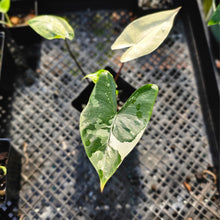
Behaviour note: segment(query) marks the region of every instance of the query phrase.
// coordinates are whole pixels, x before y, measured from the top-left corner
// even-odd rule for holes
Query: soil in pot
[[[0,219],[19,219],[18,216],[18,204],[19,196],[20,184],[21,162],[21,156],[14,148],[10,146],[10,142],[8,139],[4,138],[0,138]]]
[[[0,204],[4,202],[5,201],[6,193],[6,184],[7,166],[8,162],[9,146],[9,142],[5,139],[0,139]]]
[[[40,42],[42,38],[36,32],[31,29],[27,23],[27,21],[33,18],[38,15],[37,8],[37,4],[33,2],[32,3],[34,4],[30,5],[26,5],[31,9],[28,9],[22,5],[14,5],[12,4],[10,9],[9,12],[9,17],[11,24],[12,22],[12,27],[6,26],[4,26],[4,29],[7,35],[15,40],[16,43],[24,45],[31,44],[35,42]]]

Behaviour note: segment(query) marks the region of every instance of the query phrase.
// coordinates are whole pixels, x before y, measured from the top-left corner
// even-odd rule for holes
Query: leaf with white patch
[[[130,47],[126,51],[121,58],[121,62],[126,62],[148,54],[157,49],[167,36],[172,28],[174,19],[181,7],[175,9],[159,12],[144,16],[135,20],[128,25],[121,34],[116,40],[113,44],[111,48],[112,50],[125,48]]]
[[[65,19],[61,17],[52,15],[39,15],[41,16],[37,16],[34,18],[29,20],[28,23],[33,30],[43,37],[49,40],[56,39],[58,38],[65,39],[67,38],[71,40],[74,38],[74,31],[73,29]]]
[[[136,145],[140,139],[151,116],[158,89],[157,85],[150,84],[143,86],[134,92],[118,113],[117,110],[117,106],[115,90],[116,90],[114,80],[111,74],[105,70],[100,70],[98,78],[87,105],[81,114],[80,119],[80,132],[83,144],[88,157],[98,173],[100,180],[100,186],[102,191],[106,183],[115,172],[124,159]]]

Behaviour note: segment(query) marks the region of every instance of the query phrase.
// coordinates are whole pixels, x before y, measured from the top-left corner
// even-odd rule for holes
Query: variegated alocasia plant
[[[149,120],[151,116],[158,89],[157,85],[151,84],[145,85],[134,92],[121,109],[117,113],[116,88],[116,84],[111,74],[105,70],[101,70],[93,74],[89,74],[91,78],[94,79],[95,85],[87,105],[81,114],[80,119],[80,131],[82,140],[88,157],[98,173],[100,180],[100,187],[102,192],[106,183],[115,172],[124,159],[135,146],[142,136]]]
[[[142,136],[151,116],[154,104],[158,91],[158,87],[153,84],[144,85],[133,93],[121,109],[117,112],[116,89],[116,84],[111,74],[105,70],[100,70],[97,72],[86,76],[92,79],[95,85],[87,105],[80,116],[80,132],[83,144],[88,157],[98,173],[100,180],[100,187],[102,192],[107,182],[116,171],[126,156],[131,152]],[[174,19],[180,8],[169,10],[148,15],[138,19],[128,25],[112,46],[112,49],[117,49],[131,47],[121,56],[121,62],[126,62],[145,55],[153,51],[164,41],[172,27]],[[60,38],[65,39],[68,51],[81,71],[85,75],[81,67],[70,50],[67,43],[66,38],[72,40],[74,37],[74,32],[71,26],[61,17],[45,15],[31,19],[28,23],[37,33],[47,39],[51,39]]]
[[[100,187],[102,192],[107,182],[116,171],[126,156],[131,152],[142,136],[151,116],[154,104],[158,91],[158,87],[153,84],[144,85],[133,93],[121,109],[117,113],[116,90],[115,83],[111,74],[105,70],[101,70],[93,74],[87,75],[96,83],[87,105],[81,114],[80,119],[80,132],[84,147],[88,157],[98,173],[100,180]],[[127,26],[111,47],[113,50],[130,47],[121,57],[121,63],[126,62],[148,54],[155,50],[165,39],[172,28],[174,19],[180,8],[156,13],[142,17],[134,21]]]

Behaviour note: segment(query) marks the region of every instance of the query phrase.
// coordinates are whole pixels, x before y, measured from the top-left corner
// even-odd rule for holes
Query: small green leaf
[[[28,23],[33,30],[34,30],[40,35],[45,38],[50,40],[59,38],[64,39],[68,38],[68,39],[72,40],[74,37],[74,31],[73,29],[65,19],[61,17],[50,15],[39,15],[41,16],[37,16],[34,18],[29,20]]]
[[[0,3],[0,12],[3,13],[7,13],[10,8],[10,0],[1,0]]]
[[[220,22],[220,3],[219,3],[216,9],[211,16],[211,17],[208,23],[209,26],[219,24]]]
[[[172,10],[168,10],[147,15],[135,20],[127,26],[121,34],[116,40],[113,44],[111,48],[112,50],[125,48],[130,47],[121,57],[121,62],[126,62],[148,54],[155,50],[165,39],[169,33],[173,25],[174,19],[181,7]]]
[[[7,170],[5,166],[0,166],[0,170],[1,168],[5,176],[7,174]]]
[[[111,74],[105,70],[101,70],[100,74],[87,105],[81,114],[80,119],[80,132],[83,144],[88,157],[98,173],[100,180],[100,187],[102,192],[106,183],[115,172],[124,159],[135,146],[140,139],[151,116],[158,89],[156,85],[151,84],[143,86],[134,92],[118,113],[117,111],[116,92],[116,88],[114,80]]]
[[[95,83],[98,81],[100,74],[106,71],[107,70],[102,69],[98,71],[90,74],[88,74],[82,79],[89,78]]]

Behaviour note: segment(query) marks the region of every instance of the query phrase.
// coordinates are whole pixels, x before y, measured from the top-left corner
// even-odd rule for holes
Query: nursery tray
[[[22,165],[19,210],[23,219],[88,219],[92,220],[115,219],[142,219],[146,220],[167,219],[219,219],[220,215],[219,200],[219,194],[217,188],[216,177],[219,170],[219,153],[217,136],[218,106],[218,90],[211,58],[205,36],[204,29],[199,9],[196,1],[187,1],[189,5],[184,4],[177,18],[170,34],[161,46],[151,54],[125,64],[121,76],[127,83],[136,88],[148,83],[156,83],[159,88],[159,93],[150,122],[141,140],[107,184],[103,193],[100,193],[98,176],[86,156],[81,140],[79,130],[79,120],[80,112],[72,106],[72,103],[88,85],[69,55],[62,40],[44,40],[40,43],[22,46],[14,44],[13,40],[8,43],[15,56],[20,74],[15,80],[13,96],[2,96],[4,107],[10,111],[4,119],[8,122],[7,135],[11,140],[11,145],[24,155]],[[92,8],[83,7],[73,11],[53,11],[58,15],[65,16],[75,30],[75,39],[70,42],[70,46],[83,66],[85,72],[91,73],[109,65],[116,73],[120,66],[120,58],[122,51],[111,51],[111,45],[126,25],[138,15],[150,13],[148,11],[120,7]],[[50,1],[39,1],[39,12],[44,6],[44,2]],[[215,102],[210,101],[210,97],[215,97]],[[0,128],[0,134],[5,131]]]

